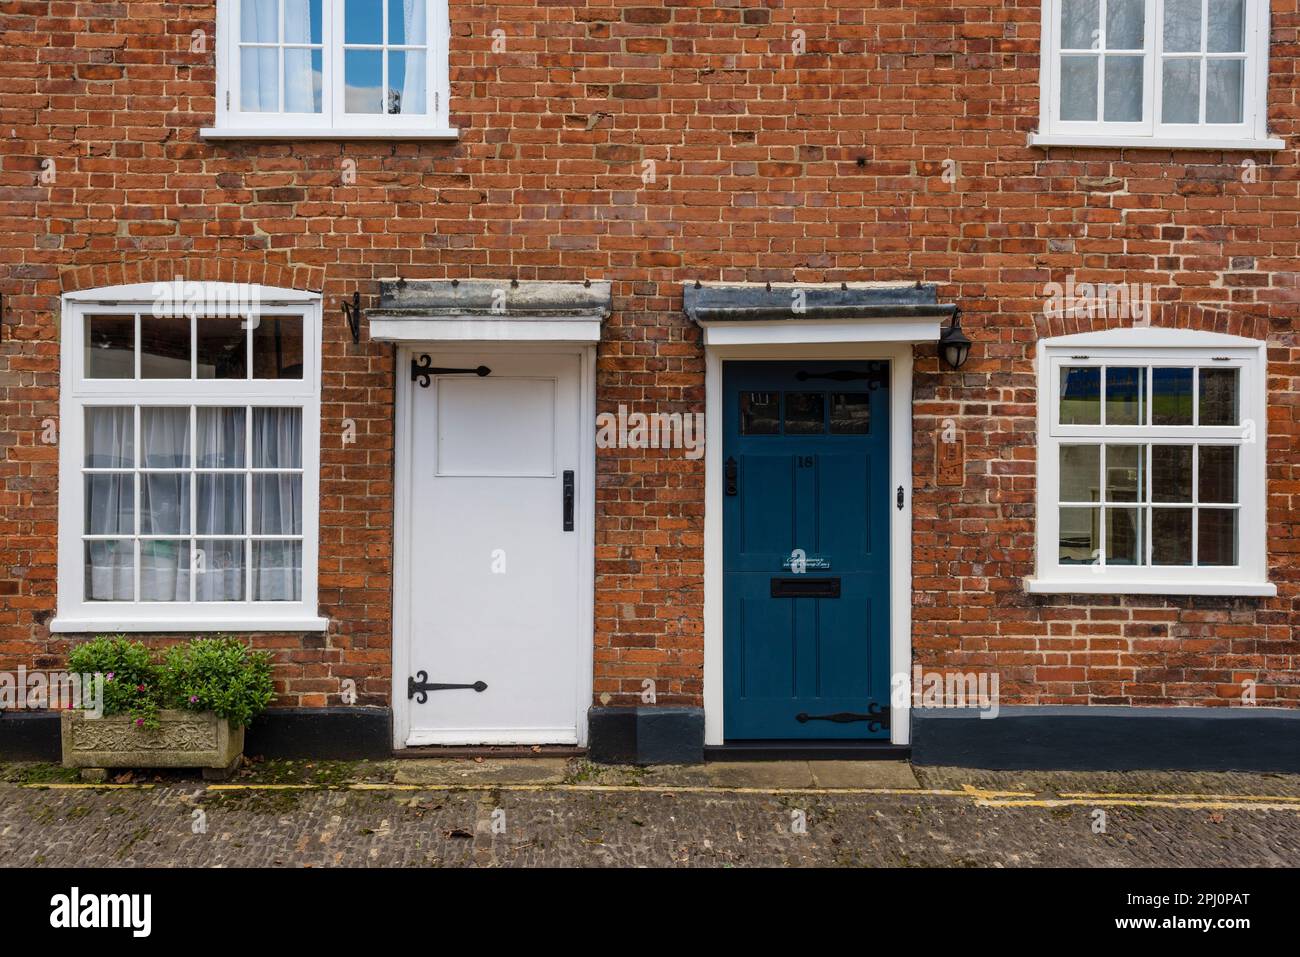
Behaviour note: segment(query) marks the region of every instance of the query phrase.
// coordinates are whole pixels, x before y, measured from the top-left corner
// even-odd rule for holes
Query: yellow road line
[[[1288,802],[1300,805],[1300,796],[1270,796],[1239,794],[1170,793],[1158,795],[1162,798],[1174,800],[1201,801],[1220,801],[1243,802],[1255,801],[1268,802]],[[1130,798],[1143,799],[1153,797],[1153,795],[1139,792],[1057,792],[1059,797],[1069,799],[1075,798],[1086,799],[1125,799]]]
[[[1292,803],[1264,803],[1263,799],[1250,801],[1210,800],[1179,800],[1153,796],[1146,798],[1129,798],[1112,800],[1101,796],[1096,799],[1035,799],[1031,800],[999,799],[995,800],[977,799],[975,805],[981,807],[1025,807],[1042,808],[1065,807],[1158,807],[1182,809],[1238,810],[1263,810],[1300,812],[1300,805]]]
[[[156,783],[129,783],[123,784],[111,783],[61,782],[51,782],[49,783],[19,783],[18,787],[30,789],[59,789],[76,790],[80,789],[113,790],[152,789],[156,787]]]

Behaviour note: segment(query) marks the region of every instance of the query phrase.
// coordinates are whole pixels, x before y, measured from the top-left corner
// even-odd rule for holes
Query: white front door
[[[587,492],[580,484],[591,480],[580,464],[579,355],[513,355],[430,352],[433,367],[489,368],[491,373],[430,375],[429,386],[411,383],[408,567],[405,578],[408,594],[409,674],[430,684],[471,686],[425,690],[404,701],[409,717],[407,744],[572,744],[578,741],[580,502]],[[399,675],[399,693],[406,691],[405,675]]]

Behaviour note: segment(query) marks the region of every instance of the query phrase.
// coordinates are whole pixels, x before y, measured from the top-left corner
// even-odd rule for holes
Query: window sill
[[[1026,591],[1032,594],[1074,594],[1208,596],[1273,597],[1277,594],[1276,585],[1268,582],[1196,582],[1182,583],[1166,581],[1106,581],[1095,579],[1045,579],[1032,577],[1025,579]]]
[[[365,128],[347,129],[325,128],[233,128],[202,128],[199,132],[200,138],[206,141],[237,140],[457,140],[460,132],[454,128]]]
[[[1109,148],[1187,149],[1232,151],[1273,151],[1286,149],[1285,140],[1273,138],[1232,140],[1208,138],[1164,138],[1133,136],[1101,136],[1091,137],[1072,134],[1052,134],[1030,133],[1028,145],[1044,147]]]
[[[51,633],[88,633],[92,632],[115,633],[153,632],[158,633],[218,632],[230,633],[319,632],[327,630],[329,619],[320,617],[250,618],[152,619],[123,617],[77,618],[64,616],[53,619],[49,625]]]

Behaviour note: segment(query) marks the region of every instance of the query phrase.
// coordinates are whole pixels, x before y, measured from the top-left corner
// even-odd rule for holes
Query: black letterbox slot
[[[840,577],[816,577],[798,576],[785,578],[771,577],[770,593],[772,598],[803,597],[840,598]]]

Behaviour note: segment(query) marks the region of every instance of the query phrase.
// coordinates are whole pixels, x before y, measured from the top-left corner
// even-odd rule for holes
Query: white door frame
[[[414,353],[427,353],[435,357],[491,353],[504,356],[566,355],[579,358],[579,460],[576,467],[578,544],[576,657],[577,677],[574,707],[578,747],[587,745],[587,712],[593,696],[594,640],[595,421],[596,346],[558,343],[440,341],[399,345],[396,351],[394,454],[394,531],[392,636],[392,696],[394,749],[406,748],[411,726],[411,704],[406,697],[406,683],[411,671],[411,650],[414,637],[410,610],[411,588],[411,548],[410,519],[412,512],[411,442],[412,410],[416,387],[408,372]]]
[[[890,370],[891,441],[890,446],[890,676],[911,674],[912,653],[912,473],[913,409],[912,390],[913,342],[889,342],[833,343],[766,343],[706,346],[706,450],[704,558],[704,684],[705,744],[712,746],[724,744],[723,642],[723,431],[723,363],[730,360],[887,360]],[[890,744],[910,744],[910,701],[902,707],[891,707]],[[904,489],[904,507],[898,510],[893,498],[899,485]]]

